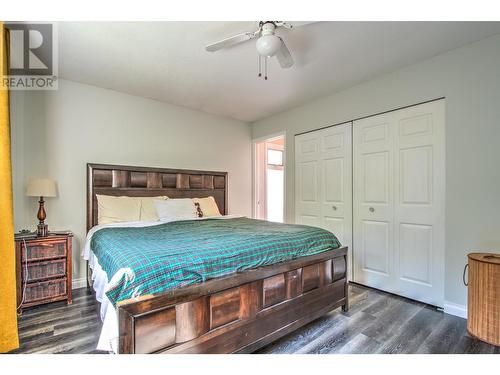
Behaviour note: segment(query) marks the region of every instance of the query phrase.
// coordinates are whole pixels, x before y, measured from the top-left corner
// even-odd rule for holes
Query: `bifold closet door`
[[[444,305],[444,253],[445,249],[444,226],[445,181],[444,100],[439,100],[359,120],[353,123],[353,227],[354,281],[441,307]]]
[[[352,145],[351,132],[352,124],[351,122],[300,135],[295,137],[295,215],[296,223],[320,227],[328,230],[335,234],[343,246],[348,246],[350,253],[352,246]],[[350,278],[351,262],[351,257],[348,255],[348,275]]]

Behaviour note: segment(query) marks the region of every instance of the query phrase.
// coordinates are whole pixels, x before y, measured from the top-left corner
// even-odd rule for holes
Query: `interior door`
[[[444,124],[444,101],[440,100],[356,121],[353,125],[354,183],[353,210],[354,240],[354,281],[441,307],[444,305],[444,251],[445,247],[444,228],[445,175]]]
[[[253,216],[258,219],[266,220],[267,210],[267,184],[266,165],[267,167],[266,141],[255,143],[254,152],[254,176],[255,180],[254,185],[255,189],[254,214]]]
[[[322,183],[321,206],[321,216],[322,221],[321,226],[335,234],[343,246],[348,246],[348,277],[350,280],[352,267],[351,254],[352,250],[352,136],[351,131],[353,123],[349,123],[333,126],[320,131],[320,149],[321,153],[320,158]]]
[[[444,306],[444,277],[445,235],[444,207],[445,203],[445,176],[444,99],[408,108],[395,112],[395,179],[397,188],[394,192],[395,210],[395,240],[398,250],[395,254],[394,269],[397,289],[405,296],[440,307]]]
[[[393,270],[394,256],[393,224],[394,219],[393,183],[394,179],[393,170],[393,118],[391,114],[367,118],[353,123],[353,162],[354,166],[353,185],[353,210],[354,220],[353,225],[354,281],[377,288],[387,290],[394,290]]]
[[[295,187],[296,191],[295,210],[296,223],[320,227],[330,231],[335,234],[343,246],[348,246],[350,253],[352,245],[352,124],[351,122],[296,136],[295,147],[296,170],[295,174],[296,182]],[[348,254],[348,278],[351,276],[351,256]]]
[[[322,226],[321,209],[321,199],[322,191],[321,187],[320,148],[320,135],[317,131],[297,136],[295,140],[295,215],[296,223],[320,227]]]

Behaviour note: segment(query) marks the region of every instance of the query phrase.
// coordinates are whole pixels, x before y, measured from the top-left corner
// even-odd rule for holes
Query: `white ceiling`
[[[258,60],[254,41],[213,53],[205,52],[205,45],[240,32],[256,30],[256,22],[68,22],[59,24],[59,76],[63,78],[136,95],[155,99],[239,120],[251,122],[288,109],[380,75],[431,57],[442,52],[500,33],[500,22],[320,22],[290,30],[279,29],[279,33],[290,49],[296,63],[291,69],[281,69],[274,57],[268,66],[269,81],[257,78]]]

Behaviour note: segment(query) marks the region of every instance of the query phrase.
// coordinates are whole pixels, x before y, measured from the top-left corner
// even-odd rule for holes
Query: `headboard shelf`
[[[143,197],[165,195],[171,198],[198,198],[214,196],[221,213],[227,214],[227,172],[175,169],[151,167],[139,167],[88,163],[87,168],[87,231],[97,224],[97,203],[96,194],[120,196]]]

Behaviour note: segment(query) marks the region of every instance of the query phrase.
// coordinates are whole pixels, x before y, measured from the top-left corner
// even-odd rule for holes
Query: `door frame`
[[[258,198],[257,183],[258,179],[257,174],[258,172],[256,160],[257,154],[257,144],[260,143],[278,138],[283,138],[284,142],[283,157],[283,177],[284,181],[283,186],[283,222],[286,223],[288,222],[287,217],[287,141],[286,132],[284,129],[283,131],[252,139],[252,217],[256,219],[257,213],[257,204]]]

